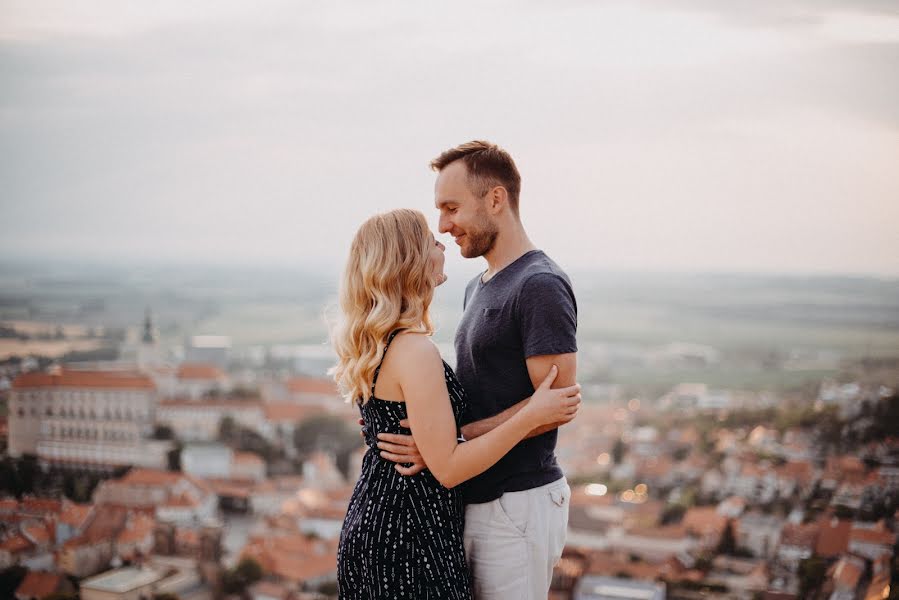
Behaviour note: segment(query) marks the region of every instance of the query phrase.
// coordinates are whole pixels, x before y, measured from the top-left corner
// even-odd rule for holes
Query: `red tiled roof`
[[[258,455],[252,452],[236,451],[233,455],[233,463],[241,463],[246,465],[255,464],[264,464],[264,460]]]
[[[34,545],[26,538],[19,534],[15,534],[0,542],[0,549],[5,550],[10,553],[14,554],[30,548]]]
[[[160,487],[171,487],[181,480],[187,480],[204,492],[213,492],[209,484],[200,478],[181,472],[158,470],[160,469],[138,468],[134,468],[123,477],[115,482],[119,484]]]
[[[63,549],[71,549],[80,547],[85,546],[90,546],[95,544],[99,541],[108,541],[104,539],[99,540],[97,539],[90,539],[84,535],[80,535],[72,538],[66,541],[63,545]]]
[[[199,533],[195,530],[191,529],[177,528],[175,534],[176,542],[182,545],[193,546],[197,546],[200,541]]]
[[[155,519],[143,514],[138,514],[131,517],[124,529],[117,535],[117,542],[123,544],[137,542],[145,539],[152,534],[155,524]]]
[[[215,365],[204,363],[183,363],[178,367],[177,374],[177,379],[207,380],[218,380],[225,377],[225,373]]]
[[[13,389],[20,389],[54,387],[83,388],[92,389],[96,388],[131,389],[155,389],[155,385],[149,377],[136,373],[109,371],[75,371],[63,370],[56,374],[52,374],[40,372],[30,372],[19,375],[13,382]]]
[[[161,486],[174,485],[184,475],[178,472],[144,468],[134,468],[128,472],[125,476],[118,480],[120,483],[124,483],[138,485],[144,485]]]
[[[106,540],[111,540],[124,526],[129,512],[127,508],[114,505],[103,505],[97,507],[93,517],[88,524],[83,533],[79,538],[83,538],[82,542],[91,543]]]
[[[750,463],[743,463],[741,470],[741,476],[746,477],[763,477],[765,474],[765,469],[764,469],[758,465]]]
[[[886,529],[883,521],[879,521],[876,526],[869,528],[860,527],[853,525],[850,532],[850,541],[855,542],[879,545],[888,546],[892,546],[896,540],[896,534]]]
[[[638,536],[649,538],[668,539],[681,539],[687,536],[687,529],[682,525],[667,525],[669,526],[647,527],[632,527],[627,530],[628,534]]]
[[[208,479],[207,482],[217,496],[223,496],[235,498],[249,498],[252,493],[258,490],[252,481],[242,480],[222,479],[217,478],[213,479]]]
[[[195,507],[200,504],[199,500],[188,494],[181,494],[177,496],[172,496],[165,502],[165,506],[174,508],[187,507]]]
[[[90,504],[78,504],[72,503],[64,508],[63,512],[59,515],[59,521],[77,529],[83,525],[89,516],[94,507]]]
[[[202,400],[194,401],[186,399],[176,398],[168,398],[159,401],[158,406],[164,408],[170,408],[174,409],[181,408],[190,410],[203,409],[254,410],[262,410],[261,402],[257,399],[222,399]]]
[[[841,520],[834,517],[825,515],[818,522],[820,527],[819,534],[815,550],[815,554],[828,558],[835,557],[847,551],[849,544],[849,538],[852,525],[851,521],[845,519]]]
[[[811,480],[813,472],[813,466],[808,461],[789,461],[783,465],[774,469],[779,478],[796,479],[806,485]]]
[[[29,497],[24,497],[19,505],[19,510],[23,512],[36,513],[59,513],[62,508],[62,501],[58,499]]]
[[[49,526],[45,523],[39,523],[23,524],[21,529],[23,534],[27,536],[40,546],[52,542],[53,536]]]
[[[292,393],[301,393],[321,395],[330,395],[339,396],[337,385],[333,380],[307,377],[292,377],[285,382],[286,389]]]
[[[819,526],[814,523],[799,525],[790,523],[785,525],[782,530],[780,544],[783,545],[814,548],[815,547],[819,531]]]
[[[833,579],[836,586],[841,589],[855,591],[864,572],[865,566],[865,561],[852,556],[844,556],[829,569],[828,575]]]
[[[26,598],[42,598],[55,592],[63,582],[65,575],[43,571],[29,571],[24,579],[16,590],[16,595]]]
[[[336,541],[313,540],[302,535],[282,535],[263,539],[252,538],[240,555],[251,557],[258,561],[264,570],[289,581],[298,582],[316,578],[336,571]]]
[[[681,523],[687,530],[696,533],[697,535],[718,534],[723,533],[727,525],[728,517],[718,514],[716,506],[709,506],[707,507],[692,507],[687,510],[683,517]]]
[[[641,561],[634,562],[613,552],[603,551],[591,551],[587,557],[587,565],[582,572],[586,575],[594,575],[617,576],[621,573],[625,573],[632,578],[650,580],[656,579],[663,572],[664,564],[651,564]]]

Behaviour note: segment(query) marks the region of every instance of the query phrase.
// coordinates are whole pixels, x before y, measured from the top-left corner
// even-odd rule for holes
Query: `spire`
[[[144,331],[142,341],[146,344],[151,344],[155,342],[153,334],[153,329],[151,317],[151,313],[149,308],[146,308],[146,314],[144,324]]]

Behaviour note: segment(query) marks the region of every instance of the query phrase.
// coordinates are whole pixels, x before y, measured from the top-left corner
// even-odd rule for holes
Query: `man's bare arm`
[[[526,359],[529,375],[536,388],[549,371],[553,364],[559,366],[559,374],[553,387],[566,387],[576,383],[577,356],[575,352],[566,354],[537,356]],[[525,406],[529,400],[528,398],[508,408],[494,416],[470,423],[461,428],[462,434],[465,439],[473,439],[490,431],[510,418]],[[531,438],[557,428],[574,419],[574,415],[569,420],[542,426],[531,431],[525,438]]]

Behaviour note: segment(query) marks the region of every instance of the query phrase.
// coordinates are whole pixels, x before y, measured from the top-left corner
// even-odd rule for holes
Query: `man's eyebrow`
[[[442,208],[448,205],[455,205],[459,202],[453,199],[449,199],[447,200],[439,200],[436,204],[437,208]]]

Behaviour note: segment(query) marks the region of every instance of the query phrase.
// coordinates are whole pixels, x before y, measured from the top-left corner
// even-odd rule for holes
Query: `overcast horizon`
[[[852,275],[899,278],[899,10],[894,2],[873,0],[724,3],[708,0],[613,2],[461,2],[448,7],[389,2],[148,2],[0,0],[0,252],[5,262],[31,259],[146,264],[339,269],[356,226],[372,213],[402,206],[421,209],[436,226],[429,159],[448,147],[473,138],[487,138],[510,150],[523,174],[522,216],[534,242],[569,270],[590,271]],[[480,268],[462,259],[446,235],[449,270],[466,273]]]

